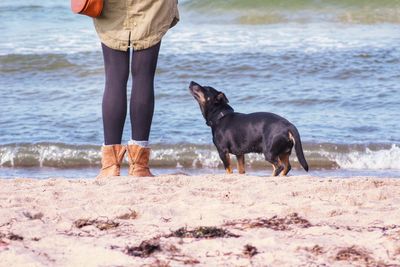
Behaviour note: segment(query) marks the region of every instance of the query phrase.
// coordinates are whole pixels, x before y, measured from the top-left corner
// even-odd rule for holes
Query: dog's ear
[[[230,102],[229,101],[225,95],[224,93],[220,92],[219,92],[216,98],[216,102],[218,103],[222,103],[226,104]]]

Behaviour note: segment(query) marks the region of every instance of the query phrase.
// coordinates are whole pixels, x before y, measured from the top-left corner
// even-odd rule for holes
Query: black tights
[[[127,82],[129,77],[130,51],[120,51],[112,49],[102,44],[106,81],[102,104],[102,109],[104,136],[104,145],[117,144],[121,144],[122,135],[126,117],[127,109]],[[147,49],[132,52],[131,72],[132,76],[132,87],[130,103],[130,114],[132,135],[132,139],[138,141],[147,141],[149,137],[154,109],[154,78],[160,46],[160,42],[154,46]]]

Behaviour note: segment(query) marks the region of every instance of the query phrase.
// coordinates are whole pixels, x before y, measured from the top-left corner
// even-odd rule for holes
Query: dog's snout
[[[192,87],[198,85],[196,82],[192,81],[190,83],[190,87]]]

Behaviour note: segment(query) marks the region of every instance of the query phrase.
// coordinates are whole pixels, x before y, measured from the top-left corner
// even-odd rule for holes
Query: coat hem
[[[98,36],[101,42],[111,49],[122,51],[126,51],[133,46],[133,50],[136,51],[143,50],[151,47],[159,43],[163,37],[168,31],[171,28],[176,25],[179,20],[178,16],[174,14],[171,19],[169,24],[165,24],[160,30],[157,34],[151,35],[139,40],[123,40],[114,38],[110,36],[106,33],[102,33],[98,32]],[[133,31],[126,31],[130,33]],[[128,36],[132,36],[129,33]],[[129,45],[130,42],[130,47]]]

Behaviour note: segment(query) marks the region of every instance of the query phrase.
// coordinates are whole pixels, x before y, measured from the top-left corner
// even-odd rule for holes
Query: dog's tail
[[[300,138],[299,132],[295,126],[292,126],[289,131],[289,139],[291,139],[294,144],[297,157],[302,167],[308,172],[309,169],[308,164],[304,156],[302,145]]]

